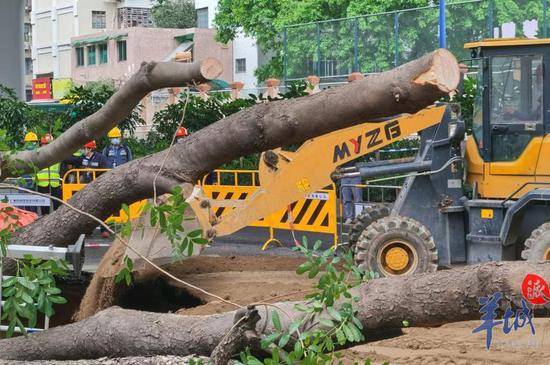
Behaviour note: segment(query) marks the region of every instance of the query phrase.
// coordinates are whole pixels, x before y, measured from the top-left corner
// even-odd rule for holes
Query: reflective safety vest
[[[37,186],[42,187],[46,187],[50,186],[54,188],[61,186],[60,175],[60,163],[57,163],[47,168],[42,170],[36,174],[37,182]]]

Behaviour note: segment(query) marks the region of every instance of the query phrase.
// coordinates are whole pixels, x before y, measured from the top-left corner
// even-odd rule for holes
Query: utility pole
[[[24,15],[24,0],[2,0],[0,3],[0,83],[14,89],[20,99],[25,100],[24,85],[24,27],[23,23]]]
[[[446,16],[445,12],[446,2],[445,0],[440,0],[439,3],[439,47],[442,48],[446,48]]]

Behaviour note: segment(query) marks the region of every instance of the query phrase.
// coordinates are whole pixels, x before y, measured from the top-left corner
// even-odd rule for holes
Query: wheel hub
[[[398,271],[403,269],[407,266],[409,262],[409,258],[406,250],[401,247],[396,246],[392,247],[387,251],[385,259],[387,265],[391,270]]]
[[[391,240],[384,243],[378,253],[378,262],[381,272],[385,276],[390,276],[405,275],[414,271],[418,264],[418,255],[415,248],[410,243],[403,240]]]

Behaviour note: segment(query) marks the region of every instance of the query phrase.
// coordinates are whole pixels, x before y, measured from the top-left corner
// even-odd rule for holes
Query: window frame
[[[204,29],[208,29],[209,27],[209,16],[208,7],[204,7],[202,8],[196,9],[197,27],[198,28]],[[199,13],[207,15],[206,16],[206,22],[205,26],[201,26],[201,24],[199,21]]]
[[[98,49],[99,56],[99,60],[98,64],[101,65],[108,64],[108,43],[100,43],[97,45]],[[104,53],[105,57],[103,61],[103,57],[102,49],[103,45],[105,51]]]
[[[76,58],[76,67],[81,67],[85,66],[84,47],[77,47],[75,48]]]
[[[238,58],[236,59],[235,60],[235,73],[246,73],[246,58]],[[242,70],[239,69],[239,61],[243,61],[243,64],[244,66]]]
[[[92,29],[106,29],[106,11],[92,10]],[[97,16],[101,16],[99,20],[98,20]],[[97,26],[98,22],[100,26]]]
[[[86,47],[87,55],[86,59],[87,57],[88,66],[92,66],[97,65],[97,47],[94,43],[93,45],[89,45]],[[93,62],[90,62],[90,57],[91,53],[93,53]],[[93,49],[93,52],[91,52],[90,53],[90,49]]]
[[[532,133],[541,135],[550,132],[550,108],[545,107],[550,104],[550,51],[546,49],[544,45],[529,45],[531,46],[513,47],[506,46],[498,47],[482,47],[472,50],[472,53],[483,59],[482,67],[483,71],[483,139],[482,146],[478,146],[479,151],[482,158],[485,162],[500,162],[498,161],[493,161],[492,150],[492,140],[491,109],[491,100],[492,96],[488,85],[492,85],[491,57],[506,56],[510,57],[515,56],[522,56],[543,55],[543,95],[542,126],[536,123],[536,130]]]
[[[121,40],[117,41],[117,46],[118,62],[123,62],[127,61],[127,41],[125,40]],[[121,49],[123,49],[123,56],[125,57],[121,57]],[[123,48],[122,46],[123,44]]]

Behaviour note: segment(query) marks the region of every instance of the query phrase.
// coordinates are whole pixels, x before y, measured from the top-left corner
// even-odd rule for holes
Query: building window
[[[246,59],[244,58],[240,58],[235,60],[236,64],[235,66],[236,70],[236,73],[242,73],[246,72]]]
[[[197,27],[200,28],[209,28],[208,10],[207,6],[206,8],[197,9],[196,14],[197,12]]]
[[[107,52],[108,54],[107,47],[107,43],[101,43],[103,44],[99,44],[98,49],[99,47],[99,64],[106,64],[108,61],[108,57]]]
[[[94,45],[87,47],[88,57],[88,65],[95,65],[96,63],[96,46]]]
[[[75,49],[76,53],[76,65],[79,66],[84,66],[84,49],[83,47],[79,47]]]
[[[92,28],[95,29],[102,29],[106,28],[106,12],[104,11],[92,11]]]
[[[25,74],[27,75],[31,75],[33,72],[33,68],[32,59],[30,58],[25,58]]]
[[[31,42],[31,25],[27,23],[25,23],[24,26],[24,41],[27,42]]]
[[[126,41],[119,41],[117,42],[118,56],[118,60],[119,62],[128,60],[127,59],[127,54]]]

